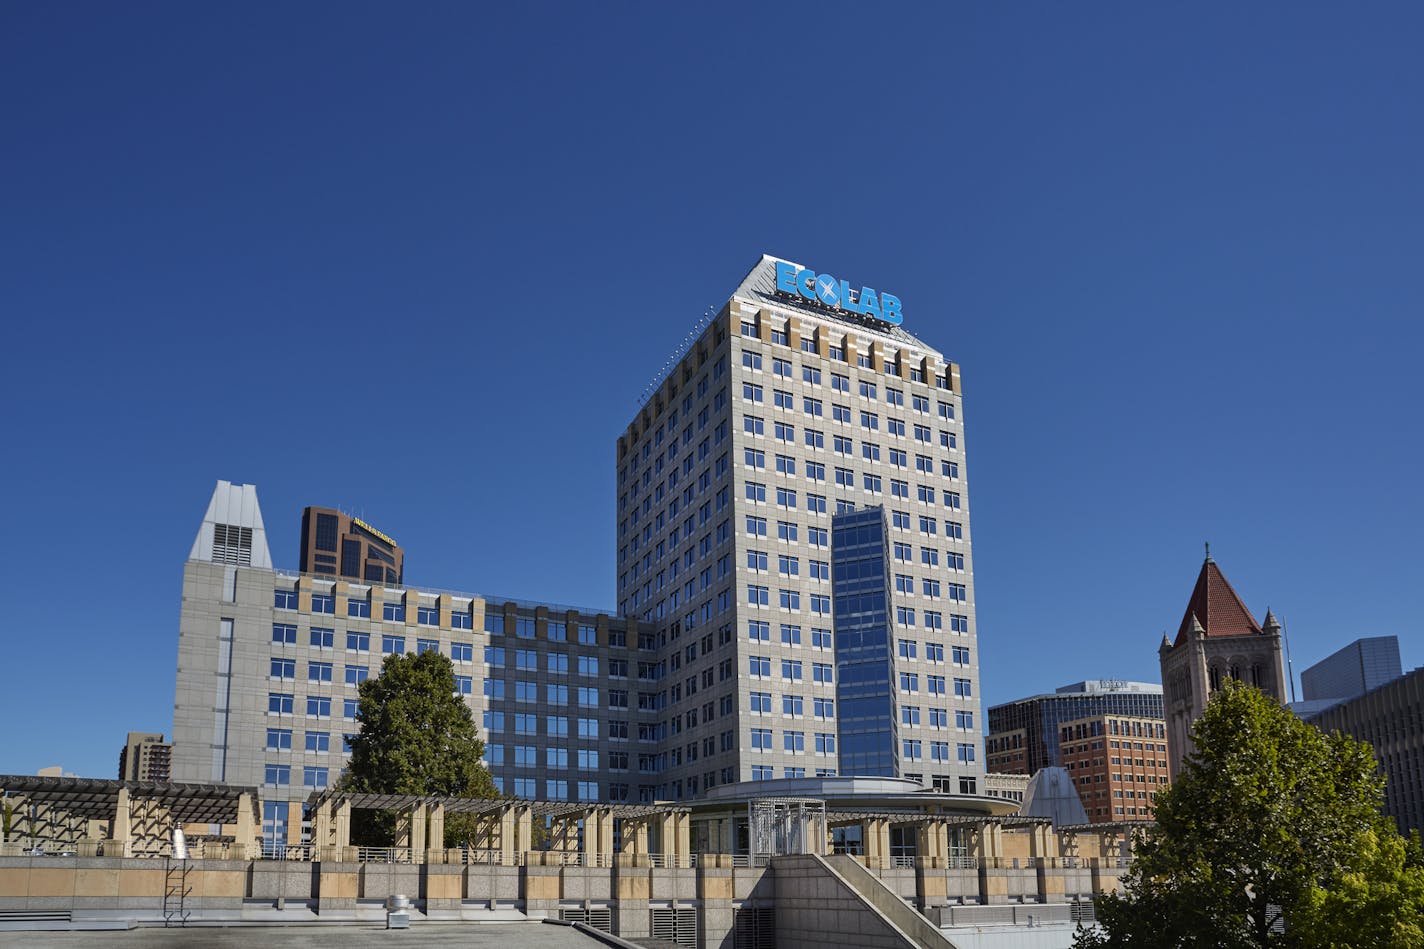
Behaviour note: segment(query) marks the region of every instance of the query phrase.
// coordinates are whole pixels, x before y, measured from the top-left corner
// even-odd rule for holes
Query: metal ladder
[[[190,914],[185,905],[186,897],[192,892],[188,882],[189,860],[175,860],[171,858],[165,858],[165,888],[162,908],[165,928],[176,925],[180,927],[185,926]]]

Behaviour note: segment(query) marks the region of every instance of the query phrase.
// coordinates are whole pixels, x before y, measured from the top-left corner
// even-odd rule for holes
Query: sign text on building
[[[858,291],[852,290],[849,282],[781,261],[776,262],[776,287],[778,291],[865,316],[893,325],[902,324],[901,299],[888,293],[879,293],[870,287],[863,287]]]
[[[352,520],[354,524],[369,533],[392,546],[398,546],[393,539],[366,522],[358,518],[353,517]]]

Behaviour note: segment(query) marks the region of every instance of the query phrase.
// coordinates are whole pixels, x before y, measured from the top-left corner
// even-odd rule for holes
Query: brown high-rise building
[[[164,734],[131,732],[127,736],[125,747],[121,751],[119,762],[119,779],[124,780],[165,782],[170,780],[172,745],[164,741]]]
[[[327,575],[378,583],[397,585],[403,584],[403,550],[393,539],[362,520],[333,509],[306,507],[302,516],[302,539],[299,568],[302,573]]]

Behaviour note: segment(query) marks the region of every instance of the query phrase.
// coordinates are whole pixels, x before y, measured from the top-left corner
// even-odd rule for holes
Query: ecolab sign
[[[782,261],[776,261],[776,289],[781,292],[869,317],[893,325],[902,324],[901,299],[888,293],[878,294],[873,288],[863,287],[857,292],[853,291],[849,283],[826,274],[819,274]]]

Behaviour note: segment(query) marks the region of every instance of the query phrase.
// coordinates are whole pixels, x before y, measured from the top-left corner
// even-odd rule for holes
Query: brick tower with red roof
[[[1226,678],[1234,678],[1257,687],[1283,704],[1286,700],[1281,626],[1268,608],[1263,625],[1257,622],[1211,557],[1209,548],[1174,641],[1164,635],[1159,651],[1163,687],[1171,780],[1176,780],[1184,756],[1192,750],[1189,729],[1204,710],[1212,692],[1219,690]]]

